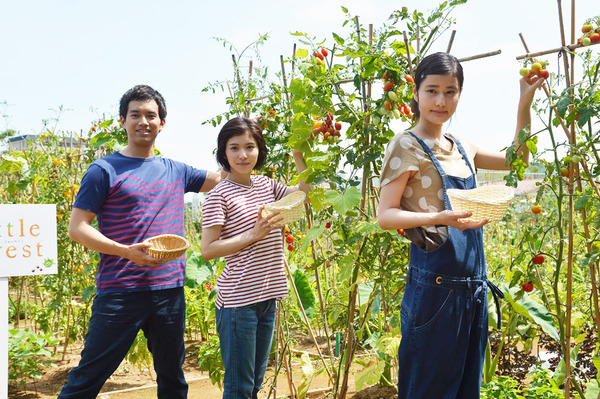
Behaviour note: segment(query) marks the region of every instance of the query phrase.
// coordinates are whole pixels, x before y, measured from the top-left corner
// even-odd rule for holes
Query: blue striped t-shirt
[[[93,162],[82,179],[80,189],[73,206],[96,214],[98,229],[105,236],[120,243],[128,245],[141,242],[146,239],[161,234],[173,234],[184,236],[184,192],[199,192],[206,177],[206,171],[197,169],[182,163],[156,156],[148,159],[127,157],[117,152]],[[125,292],[166,289],[183,286],[185,281],[185,255],[176,260],[162,264],[157,267],[139,266],[127,259],[101,253],[96,280],[98,294],[117,292]]]

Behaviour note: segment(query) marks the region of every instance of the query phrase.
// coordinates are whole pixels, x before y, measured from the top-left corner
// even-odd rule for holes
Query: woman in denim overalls
[[[414,97],[412,106],[417,123],[411,131],[397,136],[389,144],[404,146],[405,151],[414,142],[414,151],[425,155],[416,157],[419,166],[402,171],[399,164],[410,160],[389,156],[393,149],[389,148],[383,165],[403,172],[392,180],[382,177],[378,222],[383,229],[406,229],[412,241],[410,265],[401,310],[402,338],[399,351],[399,367],[398,398],[425,399],[460,398],[467,399],[479,397],[488,330],[487,289],[489,285],[495,298],[502,295],[496,287],[487,280],[482,227],[488,220],[469,222],[460,220],[469,217],[471,212],[452,212],[446,192],[449,188],[470,189],[476,187],[475,168],[506,170],[504,153],[478,149],[471,161],[462,144],[454,137],[443,134],[442,127],[452,116],[456,109],[463,85],[462,67],[456,58],[446,53],[437,53],[423,58],[415,73]],[[404,205],[407,192],[412,195],[417,179],[424,188],[420,172],[424,161],[436,168],[435,178],[440,179],[439,208],[421,206],[424,211],[407,210]],[[514,142],[518,144],[518,131],[530,125],[530,107],[535,91],[544,81],[535,77],[521,78],[521,93]],[[459,177],[448,174],[432,150],[432,146],[447,154],[456,154],[465,174]],[[530,157],[524,145],[519,151],[525,161]]]

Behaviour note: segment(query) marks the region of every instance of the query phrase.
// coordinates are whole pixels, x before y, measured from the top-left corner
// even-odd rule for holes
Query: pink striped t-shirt
[[[218,309],[245,306],[266,300],[287,296],[288,291],[283,260],[284,258],[281,231],[276,229],[260,240],[233,254],[225,256],[226,266],[216,283],[219,289],[215,304]],[[252,229],[256,221],[259,206],[277,201],[285,195],[287,186],[265,176],[252,175],[251,186],[242,185],[225,179],[211,190],[203,205],[202,222],[202,229],[218,225],[222,226],[220,238],[225,239],[233,237]]]

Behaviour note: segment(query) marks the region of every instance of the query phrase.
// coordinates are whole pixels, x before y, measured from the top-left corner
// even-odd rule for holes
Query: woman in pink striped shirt
[[[261,168],[266,160],[267,150],[260,128],[254,120],[246,118],[233,118],[224,125],[218,136],[217,161],[229,174],[228,178],[217,185],[209,194],[203,205],[201,252],[206,260],[224,257],[227,265],[216,282],[219,290],[215,304],[217,325],[223,362],[225,369],[223,398],[257,398],[266,369],[273,337],[276,299],[287,296],[287,284],[285,276],[281,217],[276,213],[263,217],[260,212],[265,204],[274,202],[297,190],[308,192],[310,187],[301,180],[298,187],[289,187],[265,176],[253,175],[251,171]],[[306,169],[302,153],[294,149],[293,156],[299,173]]]

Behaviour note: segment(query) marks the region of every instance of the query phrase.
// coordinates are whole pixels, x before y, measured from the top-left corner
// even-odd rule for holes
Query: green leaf
[[[296,52],[295,56],[298,58],[306,58],[309,54],[308,50],[306,49],[298,49]]]
[[[213,273],[213,269],[211,264],[207,262],[203,259],[201,254],[197,252],[193,252],[191,256],[189,256],[186,262],[186,285],[190,288],[196,288],[202,285]]]
[[[569,106],[570,106],[571,102],[571,100],[569,96],[564,96],[566,97],[563,97],[557,102],[556,107],[558,115],[562,118],[564,118]]]
[[[597,379],[593,379],[588,382],[588,383],[585,394],[585,399],[597,399],[600,395],[600,383]]]
[[[366,283],[358,285],[358,302],[360,306],[366,305],[368,303],[370,296],[374,289],[374,283],[372,282],[366,282]]]
[[[298,78],[291,81],[289,89],[291,94],[295,97],[299,97],[304,98],[305,96],[305,89],[304,82],[300,79],[299,80]]]
[[[344,43],[345,42],[343,38],[338,35],[334,32],[332,32],[334,39],[341,47]]]
[[[308,318],[311,319],[313,318],[315,309],[315,296],[313,292],[307,277],[303,272],[298,269],[293,274],[294,283],[298,292],[302,306]]]
[[[303,353],[301,357],[301,364],[302,376],[300,384],[298,387],[298,398],[303,399],[307,396],[308,390],[313,379],[315,374],[314,368],[311,361],[308,353]]]
[[[557,341],[561,340],[560,339],[558,331],[554,324],[553,319],[549,312],[544,305],[536,301],[528,295],[526,294],[520,299],[516,301],[514,298],[520,290],[517,286],[503,290],[506,296],[506,300],[510,303],[515,311],[521,315],[533,321],[541,327],[544,332]]]
[[[584,209],[589,201],[589,199],[586,195],[582,195],[578,197],[574,205],[575,209],[575,210],[579,210]]]
[[[355,260],[355,255],[347,254],[338,261],[338,268],[339,266],[338,277],[339,281],[350,281],[352,276],[353,268]]]
[[[386,362],[376,357],[373,357],[366,366],[360,371],[356,375],[355,384],[357,392],[361,391],[363,387],[368,385],[372,385],[378,382],[383,374]]]
[[[322,235],[325,230],[325,226],[324,225],[322,226],[318,225],[313,227],[306,233],[306,237],[303,239],[302,244],[302,250],[305,251],[310,243],[311,241],[316,240]]]
[[[84,289],[82,293],[82,299],[84,302],[88,302],[91,297],[96,294],[96,288],[94,284],[93,286],[89,286]]]
[[[332,205],[334,210],[340,215],[345,215],[349,211],[356,207],[360,203],[361,197],[360,191],[355,187],[349,187],[343,194],[335,190],[330,190],[325,192],[325,201]]]
[[[355,231],[356,233],[363,236],[368,235],[372,233],[380,233],[384,231],[385,230],[381,229],[377,223],[372,223],[364,221],[362,221],[357,224]]]

